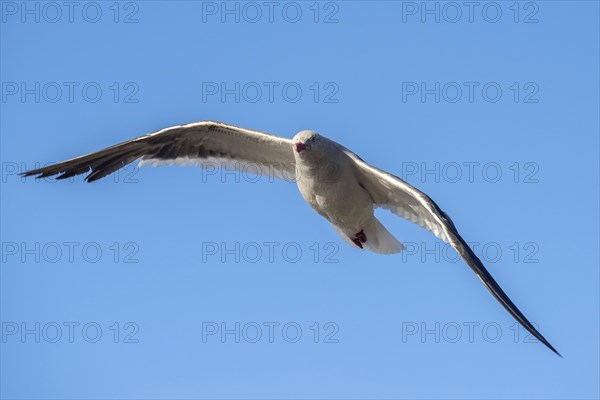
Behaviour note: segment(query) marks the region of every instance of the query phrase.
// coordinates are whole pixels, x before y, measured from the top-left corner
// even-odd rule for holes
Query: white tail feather
[[[385,254],[393,254],[401,252],[405,247],[402,243],[397,240],[374,215],[363,229],[368,241],[362,245],[368,249],[376,253]]]
[[[395,238],[374,215],[367,223],[363,229],[366,236],[367,240],[363,245],[365,248],[376,253],[385,254],[393,254],[398,253],[405,249],[405,246]],[[334,230],[348,243],[355,248],[357,246],[352,241],[340,228],[333,224]]]

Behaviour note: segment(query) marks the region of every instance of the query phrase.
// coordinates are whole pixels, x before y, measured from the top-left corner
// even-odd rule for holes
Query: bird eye
[[[316,140],[316,136],[313,136],[311,139],[312,142],[315,142]]]

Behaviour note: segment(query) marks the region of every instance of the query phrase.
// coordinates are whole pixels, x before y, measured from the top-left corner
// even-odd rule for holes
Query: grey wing
[[[193,123],[171,127],[115,145],[93,153],[41,168],[24,172],[24,176],[48,177],[60,174],[56,179],[64,179],[91,171],[85,178],[89,182],[100,179],[136,160],[141,160],[140,166],[147,161],[156,165],[167,164],[197,164],[202,166],[215,161],[222,161],[240,168],[244,165],[253,164],[252,168],[248,168],[248,172],[254,172],[264,175],[271,174],[279,178],[294,179],[295,175],[294,157],[291,140],[262,132],[211,121],[202,121]]]
[[[425,194],[399,178],[366,163],[351,151],[344,149],[347,155],[354,161],[357,178],[362,186],[369,192],[376,206],[388,209],[394,213],[429,230],[452,246],[492,294],[514,318],[522,324],[528,331],[556,354],[561,356],[553,347],[535,328],[513,303],[459,234],[454,224],[445,212],[441,210],[434,201]]]

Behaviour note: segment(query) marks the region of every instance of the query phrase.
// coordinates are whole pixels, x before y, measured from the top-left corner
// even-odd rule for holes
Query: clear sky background
[[[416,2],[228,3],[226,12],[221,2],[164,1],[56,3],[2,1],[1,44],[2,265],[1,270],[1,393],[2,398],[496,398],[590,399],[599,397],[598,153],[599,149],[599,9],[596,1],[479,2],[471,9],[462,3],[426,3]],[[219,173],[179,167],[128,169],[96,183],[85,184],[82,177],[62,182],[18,178],[16,172],[80,155],[168,126],[209,118],[290,137],[302,129],[314,129],[352,149],[368,162],[402,177],[430,195],[447,212],[510,297],[564,356],[563,360],[527,336],[454,253],[430,233],[386,213],[377,214],[408,248],[404,255],[382,256],[351,249],[302,199],[294,183],[257,179],[249,173]]]

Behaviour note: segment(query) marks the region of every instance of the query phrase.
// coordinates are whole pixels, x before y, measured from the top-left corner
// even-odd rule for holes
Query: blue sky
[[[461,2],[313,2],[235,3],[178,1],[43,3],[1,1],[1,106],[2,224],[0,396],[8,398],[599,398],[598,150],[599,106],[598,3],[593,1],[479,2],[470,8]],[[408,250],[402,255],[382,256],[351,249],[302,199],[293,183],[254,178],[251,174],[171,167],[128,169],[93,184],[85,184],[82,177],[62,182],[18,178],[17,172],[87,153],[164,127],[208,118],[290,137],[302,129],[314,129],[352,149],[368,162],[402,177],[430,195],[447,212],[510,297],[565,358],[556,357],[541,344],[532,342],[452,251],[428,232],[386,213],[377,213]]]

